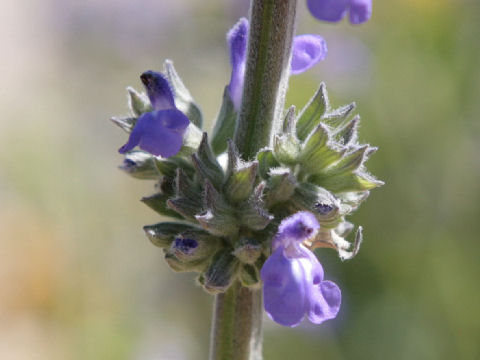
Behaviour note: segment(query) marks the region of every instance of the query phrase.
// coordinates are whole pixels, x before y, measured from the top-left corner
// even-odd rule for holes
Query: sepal
[[[235,277],[238,265],[238,260],[231,254],[231,250],[227,249],[220,250],[214,255],[210,264],[206,270],[203,277],[203,287],[209,292],[215,294],[221,292],[225,292],[232,283]]]
[[[242,237],[236,242],[235,247],[233,253],[239,260],[241,262],[245,264],[254,264],[259,258],[262,254],[263,248],[262,244],[257,240],[252,238],[248,238]]]
[[[170,247],[172,242],[177,235],[183,232],[189,231],[193,231],[199,229],[187,224],[174,222],[162,222],[157,224],[144,226],[143,228],[149,240],[155,245],[162,248]]]
[[[195,168],[197,172],[200,176],[203,181],[208,181],[212,183],[215,187],[220,188],[220,186],[224,180],[224,173],[221,167],[213,153],[211,148],[208,142],[208,138],[207,133],[203,133],[202,139],[200,144],[196,153],[192,155],[192,161]]]
[[[292,134],[285,133],[287,134],[275,135],[273,147],[274,147],[274,156],[280,163],[288,165],[292,165],[296,164],[299,156],[301,147],[299,142],[297,138]]]
[[[255,161],[251,162],[246,162],[242,161],[232,141],[228,141],[228,160],[227,179],[225,184],[223,187],[224,192],[228,200],[233,203],[238,203],[247,199],[251,194],[253,190],[258,168],[258,162]]]
[[[384,185],[384,182],[377,179],[370,174],[364,171],[357,171],[359,172],[342,175],[337,175],[327,176],[323,174],[317,174],[309,177],[309,181],[336,193],[351,192],[357,192],[366,191]]]
[[[188,162],[184,159],[177,156],[167,158],[162,158],[154,157],[156,167],[159,173],[168,177],[172,178],[176,176],[177,169],[181,169],[189,176],[193,176],[195,171],[194,167]]]
[[[181,215],[167,206],[167,201],[170,195],[159,193],[153,195],[141,198],[141,201],[145,203],[149,207],[160,215],[182,219],[184,218]]]
[[[175,185],[175,198],[169,199],[167,203],[168,207],[174,210],[190,221],[196,222],[196,218],[195,216],[203,210],[203,202],[201,194],[201,188],[188,177],[183,170],[179,168],[176,170]]]
[[[131,151],[125,155],[125,158],[123,164],[119,166],[119,168],[134,178],[148,180],[153,180],[158,179],[160,175],[155,165],[155,157],[148,153],[141,151]]]
[[[181,263],[197,263],[209,259],[214,253],[218,247],[218,239],[207,234],[203,230],[196,231],[192,230],[188,230],[177,235],[170,245],[169,252],[175,256]]]
[[[114,124],[118,126],[123,130],[128,133],[131,133],[137,121],[137,117],[111,117],[110,119]]]
[[[183,140],[182,147],[176,156],[182,156],[187,158],[197,151],[198,147],[199,147],[202,140],[203,134],[201,130],[194,124],[190,123],[187,128],[183,136]]]
[[[286,112],[283,124],[283,133],[286,133],[294,135],[296,134],[296,108],[293,104]]]
[[[342,219],[341,204],[339,200],[335,196],[325,189],[309,183],[301,183],[295,190],[295,192],[291,199],[291,202],[296,210],[306,210],[315,214],[315,215],[322,227],[329,228],[333,228],[337,226]]]
[[[204,188],[204,207],[205,211],[195,216],[200,225],[211,234],[218,236],[232,236],[238,232],[237,218],[234,209],[227,203],[223,197],[207,179]]]
[[[350,146],[356,144],[358,136],[357,136],[360,120],[360,116],[356,115],[343,127],[338,130],[334,133],[334,136],[341,145],[346,146]]]
[[[246,287],[255,288],[260,287],[260,273],[258,269],[255,265],[249,264],[241,264],[239,269],[238,272],[238,278],[242,285]]]
[[[263,196],[263,192],[265,188],[265,183],[261,182],[255,189],[253,193],[245,204],[242,210],[241,215],[241,223],[245,226],[253,230],[258,231],[263,230],[275,217],[267,211],[264,206]]]
[[[280,166],[280,164],[276,159],[271,149],[261,149],[257,155],[257,160],[259,164],[259,175],[264,179],[268,179],[269,177],[269,173],[271,168],[275,168]]]
[[[306,173],[318,173],[322,171],[340,160],[346,151],[337,147],[332,142],[330,132],[327,126],[322,123],[320,123],[311,133],[306,140],[301,152],[299,163],[300,161],[302,171]]]
[[[164,72],[166,75],[172,88],[174,94],[175,104],[177,108],[185,114],[194,125],[201,129],[203,124],[203,118],[202,113],[198,105],[194,102],[193,98],[176,71],[173,64],[172,60],[166,60],[164,63]]]
[[[317,125],[323,115],[330,110],[330,105],[326,88],[325,83],[322,82],[314,95],[305,106],[301,111],[298,117],[297,124],[296,123],[297,136],[300,140],[304,140],[308,135]]]
[[[148,98],[145,94],[138,92],[132,87],[127,87],[128,97],[128,105],[131,112],[135,117],[138,117],[144,113],[148,112],[153,111],[153,109]]]
[[[266,197],[265,201],[268,207],[275,205],[275,204],[289,200],[294,193],[295,189],[297,186],[297,181],[295,177],[292,173],[291,169],[279,167],[270,169],[269,178],[267,181],[267,186]]]
[[[214,126],[212,139],[211,143],[213,151],[217,155],[223,152],[227,149],[227,140],[233,137],[236,124],[237,113],[235,110],[234,105],[227,87],[225,87],[223,95],[223,99],[221,107]]]
[[[344,123],[345,119],[346,120],[356,107],[356,105],[354,102],[349,104],[328,112],[323,115],[322,117],[322,121],[330,125],[335,126],[339,126]]]
[[[351,231],[353,227],[348,221],[346,224],[342,223],[335,229],[331,229],[321,228],[317,234],[315,239],[312,241],[310,245],[312,249],[319,248],[331,248],[337,251],[341,260],[348,260],[353,258],[359,252],[360,246],[363,240],[363,229],[360,225],[356,232],[353,244],[344,239]]]

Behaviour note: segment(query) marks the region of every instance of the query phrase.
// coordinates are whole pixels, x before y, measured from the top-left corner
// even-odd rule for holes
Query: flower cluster
[[[368,197],[370,190],[383,184],[367,172],[364,164],[376,148],[358,142],[359,116],[353,116],[354,103],[338,108],[331,107],[325,85],[321,84],[311,100],[298,112],[292,106],[276,123],[284,125],[272,136],[272,144],[262,149],[249,161],[244,160],[232,140],[242,102],[249,36],[249,21],[243,17],[227,34],[232,70],[229,84],[225,88],[222,104],[211,137],[202,131],[202,113],[175,70],[171,61],[167,60],[163,72],[146,71],[140,78],[146,90],[146,95],[128,87],[130,112],[128,117],[111,119],[129,134],[128,141],[118,151],[126,156],[121,169],[135,178],[157,180],[156,193],[141,200],[161,216],[167,216],[180,221],[162,222],[144,227],[147,237],[163,251],[167,264],[175,271],[193,271],[198,273],[198,283],[207,291],[214,294],[227,291],[234,282],[253,289],[263,288],[265,310],[273,320],[285,326],[295,327],[306,317],[316,325],[336,317],[341,304],[341,293],[338,285],[324,279],[324,270],[312,250],[323,247],[335,249],[342,260],[352,258],[358,251],[362,236],[361,226],[356,232],[354,245],[345,240],[354,227],[346,218]],[[320,20],[339,22],[348,12],[353,24],[365,22],[371,15],[371,0],[306,0],[311,13]],[[291,51],[290,74],[295,75],[304,72],[325,58],[327,52],[326,41],[319,35],[305,34],[294,37]]]
[[[337,285],[330,281],[323,280],[324,276],[323,268],[316,257],[303,243],[315,236],[320,226],[315,216],[308,212],[299,212],[283,220],[278,229],[278,233],[273,240],[272,247],[273,253],[266,261],[261,271],[261,278],[263,282],[263,287],[265,310],[273,320],[282,325],[294,327],[298,325],[306,315],[311,322],[317,324],[336,317],[340,307],[341,299],[341,292]]]

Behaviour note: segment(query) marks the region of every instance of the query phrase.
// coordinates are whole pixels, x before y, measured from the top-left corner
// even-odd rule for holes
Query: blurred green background
[[[138,76],[145,69],[160,69],[164,58],[171,58],[209,120],[215,117],[224,87],[230,76],[224,34],[249,5],[244,0],[117,1],[5,0],[0,3],[1,82],[0,161],[0,359],[18,360],[97,359],[207,359],[212,298],[193,284],[193,274],[175,274],[166,267],[161,254],[143,235],[142,225],[158,222],[159,218],[138,200],[152,191],[152,183],[131,179],[116,168],[123,159],[117,152],[126,135],[107,121],[110,116],[127,113],[125,86],[141,88]],[[326,81],[334,104],[339,105],[355,100],[362,118],[361,139],[381,148],[369,163],[369,169],[387,184],[374,192],[351,221],[364,226],[365,242],[357,258],[343,264],[332,250],[318,252],[328,278],[336,281],[343,290],[343,306],[338,318],[318,327],[306,324],[294,329],[284,328],[265,318],[265,359],[480,359],[479,215],[480,135],[480,3],[476,0],[410,0],[374,1],[374,18],[364,26],[320,24],[310,17],[303,0],[298,1],[299,33],[321,33],[330,45],[328,59],[306,74],[292,78],[287,102],[303,106],[322,79]]]

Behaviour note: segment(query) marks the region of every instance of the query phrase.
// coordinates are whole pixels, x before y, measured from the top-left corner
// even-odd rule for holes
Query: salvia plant
[[[118,151],[126,156],[121,169],[135,178],[156,181],[155,193],[141,199],[145,204],[162,216],[172,219],[145,226],[144,231],[153,244],[161,248],[168,266],[176,272],[196,272],[198,285],[215,296],[210,359],[261,359],[262,323],[263,307],[271,319],[284,326],[296,327],[305,317],[316,325],[336,317],[341,305],[341,291],[336,284],[325,279],[323,268],[312,251],[317,248],[333,248],[343,261],[357,255],[362,238],[362,227],[357,227],[351,243],[345,239],[355,226],[345,219],[368,197],[370,190],[384,184],[366,171],[365,162],[378,149],[359,142],[357,134],[361,117],[354,115],[355,103],[337,107],[330,103],[325,84],[321,83],[311,99],[299,110],[293,106],[285,110],[284,100],[290,75],[302,73],[326,57],[326,41],[319,35],[294,35],[297,0],[252,0],[249,20],[243,18],[226,34],[232,68],[230,82],[225,88],[222,103],[212,132],[203,131],[203,114],[169,59],[165,60],[162,72],[146,71],[140,77],[146,93],[128,88],[130,114],[126,117],[113,117],[113,122],[129,134],[128,140]],[[371,0],[307,0],[307,5],[313,16],[324,21],[337,22],[348,14],[351,24],[361,24],[371,16]]]

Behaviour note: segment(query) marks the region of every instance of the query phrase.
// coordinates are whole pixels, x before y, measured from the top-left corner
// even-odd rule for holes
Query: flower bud
[[[151,180],[158,179],[159,174],[155,165],[155,161],[152,155],[142,151],[132,151],[126,154],[123,164],[118,167],[124,171],[131,176],[135,178],[140,179]]]

